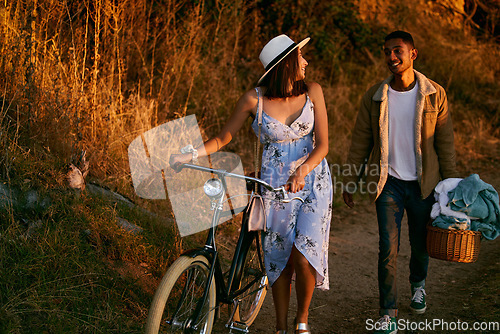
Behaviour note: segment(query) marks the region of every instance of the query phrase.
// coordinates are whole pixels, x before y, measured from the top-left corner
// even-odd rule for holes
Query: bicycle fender
[[[194,249],[190,249],[185,251],[180,255],[183,256],[187,256],[191,258],[194,258],[199,255],[202,255],[209,259],[213,258],[213,254],[209,251],[203,248],[196,248]]]

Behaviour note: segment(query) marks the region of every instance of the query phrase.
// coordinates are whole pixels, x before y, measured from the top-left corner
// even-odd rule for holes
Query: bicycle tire
[[[267,292],[268,282],[263,263],[263,252],[259,241],[260,237],[260,233],[256,233],[246,253],[243,267],[241,280],[239,284],[240,288],[245,286],[257,278],[261,278],[259,280],[253,283],[245,293],[241,296],[241,300],[235,310],[233,320],[249,326],[254,322],[264,302]]]
[[[216,288],[214,279],[212,279],[207,300],[202,308],[202,314],[199,318],[198,327],[194,330],[191,328],[187,330],[188,321],[196,310],[198,300],[203,296],[207,279],[209,275],[209,262],[206,257],[199,255],[193,258],[186,256],[179,257],[171,266],[167,271],[157,289],[150,307],[146,324],[145,334],[170,333],[195,333],[206,334],[211,333],[215,313],[216,297]],[[177,313],[174,318],[173,313]],[[184,285],[188,282],[187,286]]]

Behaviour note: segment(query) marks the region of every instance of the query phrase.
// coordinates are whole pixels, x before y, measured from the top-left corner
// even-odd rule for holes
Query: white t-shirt
[[[396,91],[389,86],[388,95],[389,131],[389,174],[399,179],[407,181],[417,180],[415,140],[415,124],[416,104],[418,88],[418,81],[411,90],[402,92]]]

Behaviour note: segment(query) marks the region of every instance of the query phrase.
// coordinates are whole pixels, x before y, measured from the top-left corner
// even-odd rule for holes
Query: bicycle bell
[[[223,186],[221,180],[216,178],[211,178],[206,181],[203,188],[206,195],[212,199],[219,199],[223,192]]]

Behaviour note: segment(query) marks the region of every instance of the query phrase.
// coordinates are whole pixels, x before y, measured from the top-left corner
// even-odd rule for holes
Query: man
[[[410,271],[410,283],[412,295],[410,307],[415,313],[424,313],[426,309],[425,286],[429,259],[426,249],[426,227],[434,201],[433,190],[441,178],[457,177],[452,121],[448,111],[447,97],[443,88],[414,69],[413,64],[418,54],[411,34],[401,31],[394,31],[385,37],[384,51],[386,63],[392,74],[385,80],[369,89],[363,97],[352,136],[352,142],[346,165],[352,173],[345,177],[344,200],[349,207],[354,207],[352,195],[362,174],[366,175],[366,181],[371,197],[375,201],[379,231],[379,246],[378,277],[380,304],[380,318],[375,327],[381,333],[397,333],[397,301],[396,272],[402,219],[405,209],[407,213],[411,248]]]

